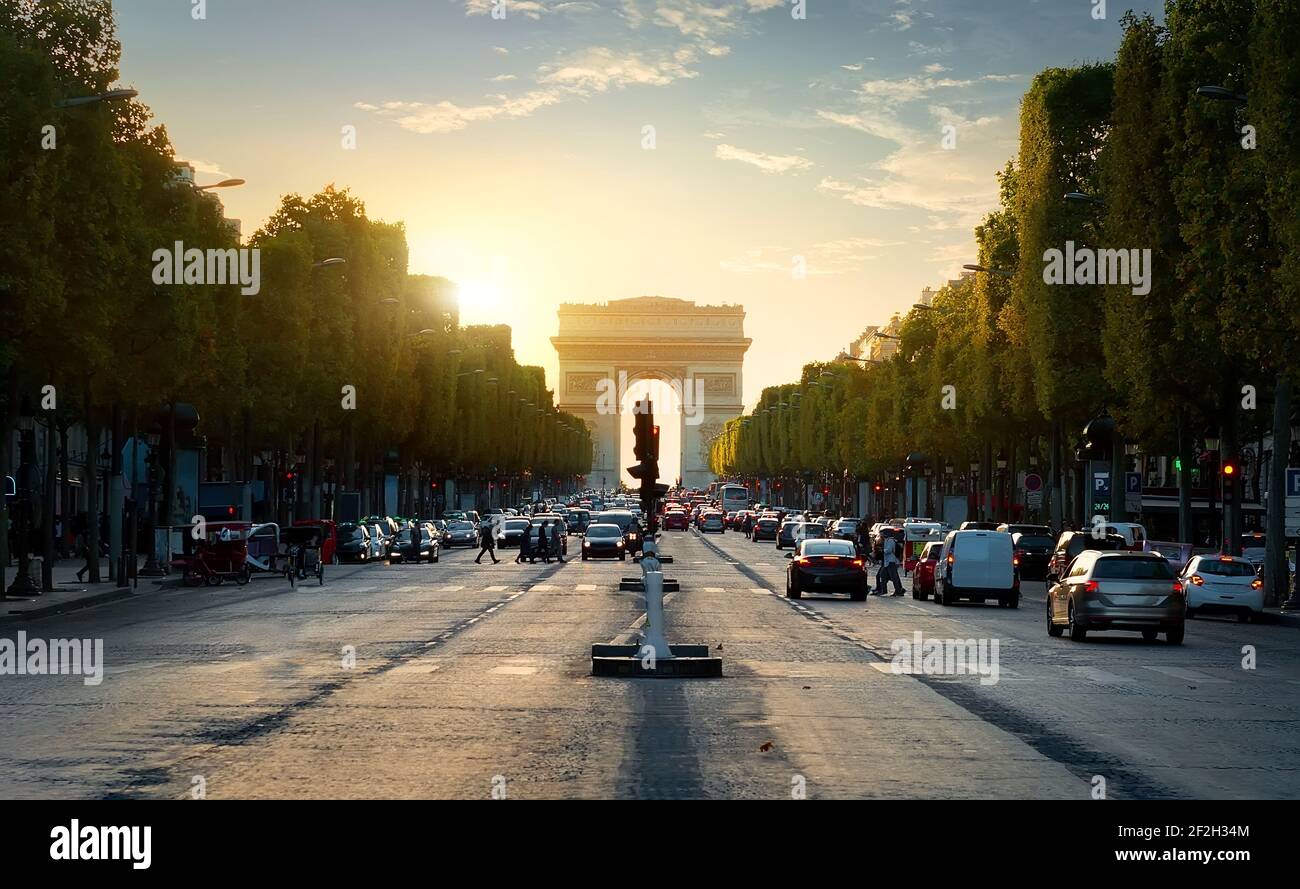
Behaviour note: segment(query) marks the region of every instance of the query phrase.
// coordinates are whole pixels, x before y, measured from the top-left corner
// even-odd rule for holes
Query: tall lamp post
[[[159,448],[161,437],[158,433],[149,432],[146,436],[146,441],[150,447],[145,459],[147,479],[147,491],[145,508],[146,524],[146,536],[148,548],[146,562],[139,572],[139,576],[160,577],[165,575],[165,570],[158,560],[156,509],[161,468],[159,464]]]

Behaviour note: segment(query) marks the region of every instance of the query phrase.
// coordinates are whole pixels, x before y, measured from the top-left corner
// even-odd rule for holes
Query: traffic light
[[[641,482],[640,497],[644,514],[654,523],[654,501],[667,490],[667,485],[658,485],[659,428],[654,422],[652,403],[647,398],[637,402],[635,406],[634,429],[634,455],[639,463],[628,468],[628,474]]]
[[[1236,479],[1239,473],[1239,467],[1235,458],[1224,458],[1221,465],[1222,481],[1222,499],[1225,504],[1235,502],[1236,491],[1235,487]]]

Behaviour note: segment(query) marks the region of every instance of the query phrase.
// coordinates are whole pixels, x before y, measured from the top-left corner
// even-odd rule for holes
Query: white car
[[[1249,560],[1241,557],[1213,555],[1197,555],[1190,560],[1182,572],[1181,578],[1187,597],[1187,612],[1189,617],[1199,613],[1234,613],[1245,623],[1263,612],[1264,602],[1263,582],[1257,575],[1255,567]]]

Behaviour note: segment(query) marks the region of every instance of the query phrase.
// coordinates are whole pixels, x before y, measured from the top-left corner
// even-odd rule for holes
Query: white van
[[[1012,535],[1006,532],[979,530],[957,530],[949,533],[944,542],[944,557],[936,570],[935,585],[935,599],[942,605],[950,605],[961,599],[984,602],[989,599],[997,599],[1001,606],[1018,608],[1020,592],[1018,575],[1015,568]]]

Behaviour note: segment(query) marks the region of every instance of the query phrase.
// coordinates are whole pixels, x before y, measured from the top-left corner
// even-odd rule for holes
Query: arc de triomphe
[[[593,433],[593,465],[587,481],[594,486],[617,487],[623,471],[620,465],[622,425],[619,410],[632,410],[632,400],[620,386],[650,379],[666,382],[683,395],[681,447],[682,484],[689,487],[705,487],[714,477],[708,467],[709,441],[721,431],[724,422],[742,413],[743,358],[752,341],[743,335],[744,308],[740,306],[698,306],[689,300],[648,296],[608,301],[604,304],[562,304],[559,309],[559,333],[551,339],[559,356],[558,407],[583,419]],[[669,420],[668,405],[655,404],[656,420],[661,425]]]

